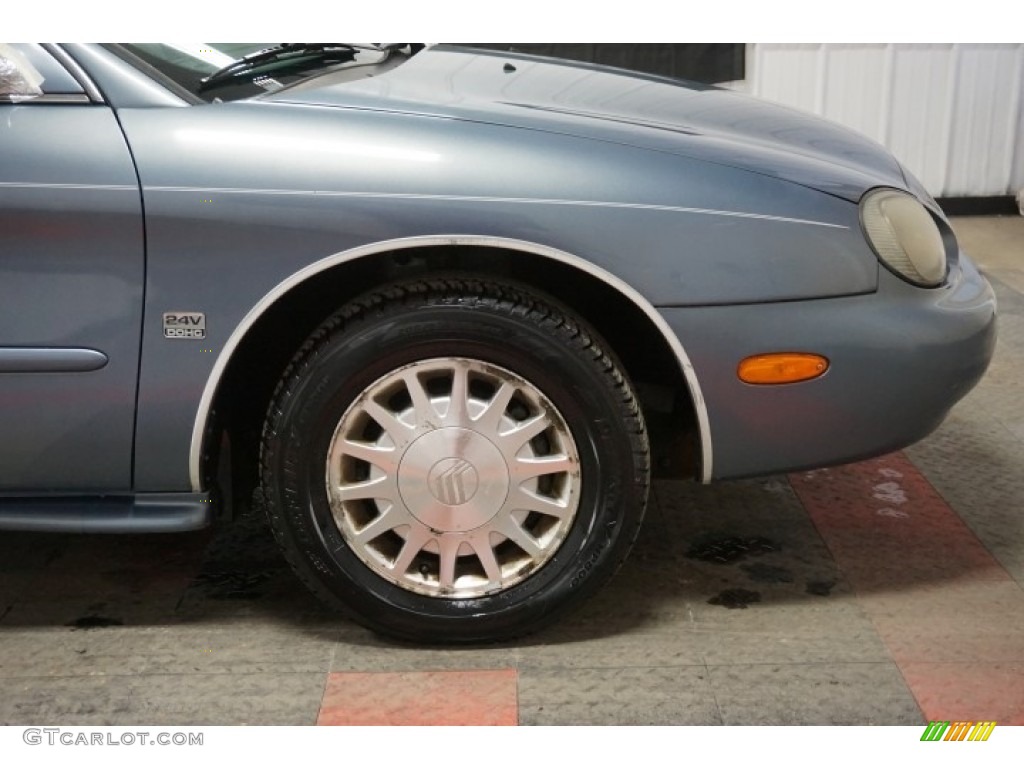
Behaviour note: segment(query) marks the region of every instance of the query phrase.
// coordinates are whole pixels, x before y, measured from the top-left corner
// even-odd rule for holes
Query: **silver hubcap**
[[[343,415],[332,438],[327,463],[327,490],[334,520],[352,551],[380,576],[411,591],[436,597],[465,598],[482,596],[517,584],[548,561],[562,544],[576,514],[581,482],[576,444],[557,409],[536,387],[507,369],[463,357],[420,361],[396,370],[372,384]]]

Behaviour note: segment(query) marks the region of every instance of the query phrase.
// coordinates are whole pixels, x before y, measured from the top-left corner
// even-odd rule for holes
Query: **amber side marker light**
[[[829,361],[823,356],[805,353],[773,353],[748,357],[740,362],[738,369],[738,378],[745,383],[759,385],[773,385],[795,383],[815,379],[824,374],[829,368]]]

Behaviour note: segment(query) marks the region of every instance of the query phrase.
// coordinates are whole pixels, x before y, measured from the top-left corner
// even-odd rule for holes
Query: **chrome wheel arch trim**
[[[295,287],[318,274],[336,266],[389,251],[426,247],[453,246],[475,246],[520,251],[551,259],[580,270],[600,280],[628,299],[647,316],[670,346],[689,389],[696,413],[701,443],[701,482],[707,484],[712,478],[713,449],[708,411],[693,365],[683,346],[661,314],[643,295],[619,277],[580,257],[559,249],[536,243],[512,238],[465,235],[435,236],[401,238],[372,243],[330,255],[310,264],[281,281],[258,301],[237,325],[220,352],[208,377],[198,407],[192,432],[189,466],[191,488],[195,492],[202,492],[201,464],[203,440],[213,400],[222,377],[236,349],[259,318],[279,299]]]

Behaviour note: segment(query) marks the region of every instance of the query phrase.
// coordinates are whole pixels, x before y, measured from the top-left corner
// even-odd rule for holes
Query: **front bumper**
[[[876,293],[842,298],[749,305],[659,309],[689,354],[702,389],[710,423],[713,479],[736,478],[846,463],[889,452],[922,439],[940,424],[951,407],[979,381],[992,358],[996,335],[996,303],[991,287],[967,257],[961,254],[944,287],[928,290],[913,287],[880,269]],[[813,381],[781,386],[754,386],[741,383],[736,374],[738,362],[749,355],[783,351],[812,352],[826,356],[832,364],[826,375]]]

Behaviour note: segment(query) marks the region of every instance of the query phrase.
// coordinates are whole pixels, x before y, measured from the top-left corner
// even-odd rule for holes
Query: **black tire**
[[[454,643],[501,641],[530,633],[554,621],[599,589],[622,564],[640,529],[649,485],[649,448],[643,419],[631,386],[618,363],[592,329],[551,300],[525,288],[481,279],[455,277],[419,280],[386,287],[348,304],[320,327],[300,349],[277,386],[265,424],[261,455],[262,481],[270,524],[292,568],[315,594],[364,625],[386,635],[419,642]],[[334,516],[342,502],[328,498],[328,456],[340,424],[356,424],[356,403],[365,403],[374,384],[424,361],[448,360],[491,365],[532,385],[557,411],[564,431],[551,433],[556,440],[568,430],[578,456],[578,475],[567,472],[555,479],[569,487],[576,504],[570,523],[539,517],[561,537],[537,568],[508,587],[466,597],[413,591],[371,567],[377,549],[349,542]],[[426,564],[421,578],[411,566],[402,580],[428,579]],[[455,556],[459,568],[475,567],[475,559]],[[440,499],[428,476],[421,472],[423,486]],[[493,550],[517,553],[518,545],[502,544]],[[437,452],[430,472],[449,459]],[[395,486],[406,476],[396,467]],[[412,462],[407,449],[400,467]],[[425,548],[416,557],[430,559]]]

